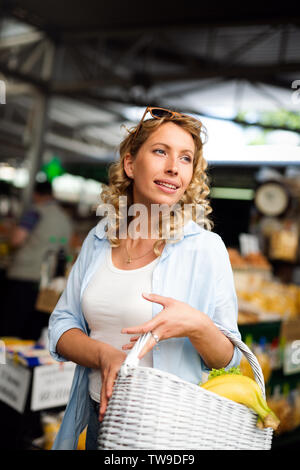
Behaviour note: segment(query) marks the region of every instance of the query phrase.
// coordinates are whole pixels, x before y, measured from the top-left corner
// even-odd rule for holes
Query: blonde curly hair
[[[113,235],[109,227],[107,230],[107,237],[112,247],[116,247],[120,246],[119,228],[125,211],[120,208],[120,196],[126,196],[127,206],[125,210],[128,215],[128,209],[133,202],[133,180],[128,177],[124,169],[124,158],[129,152],[134,159],[140,148],[152,133],[160,126],[166,122],[172,122],[179,126],[191,134],[195,144],[195,153],[193,163],[193,175],[190,183],[186,191],[176,205],[180,210],[180,218],[177,210],[175,210],[173,215],[169,213],[170,226],[169,229],[172,237],[164,239],[162,225],[163,221],[161,217],[159,223],[159,233],[158,240],[154,243],[153,250],[157,257],[161,254],[158,248],[162,241],[169,243],[174,243],[179,240],[176,237],[176,233],[182,229],[182,219],[186,224],[186,220],[192,218],[196,223],[200,223],[195,212],[195,205],[201,206],[202,214],[201,222],[207,230],[211,230],[213,226],[213,222],[208,217],[212,210],[208,197],[210,192],[208,181],[207,168],[207,163],[203,156],[203,145],[205,144],[207,136],[206,130],[200,121],[192,117],[185,115],[177,115],[171,119],[167,116],[160,119],[150,119],[146,120],[141,123],[137,133],[136,134],[137,126],[127,130],[127,135],[120,144],[119,149],[120,157],[118,161],[112,163],[108,170],[108,185],[103,185],[103,189],[101,193],[101,198],[104,204],[110,204],[114,207],[116,218]],[[128,216],[127,229],[131,220],[130,216]],[[185,213],[187,206],[189,209],[189,214]],[[171,240],[175,233],[175,240]]]

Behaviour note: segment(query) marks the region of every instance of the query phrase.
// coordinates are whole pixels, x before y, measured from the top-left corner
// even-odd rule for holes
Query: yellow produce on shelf
[[[0,340],[4,342],[6,346],[13,347],[17,347],[15,348],[21,347],[32,346],[36,343],[35,342],[34,340],[27,340],[21,339],[17,337],[0,337]]]
[[[85,430],[80,434],[77,447],[77,450],[85,450],[86,446],[86,427]]]
[[[286,432],[292,431],[295,427],[293,408],[289,402],[284,396],[279,398],[269,398],[268,401],[269,405],[276,414],[280,420],[280,424],[276,430],[276,434],[282,434]]]
[[[42,425],[43,429],[43,450],[51,450],[53,446],[55,439],[61,425],[62,420],[63,416],[63,413],[54,414],[48,413],[44,413],[41,418]],[[79,437],[78,441],[77,450],[85,450],[86,444],[86,427]]]
[[[266,258],[260,253],[251,253],[247,256],[241,256],[237,249],[227,248],[234,276],[235,286],[239,302],[246,301],[248,304],[246,311],[241,308],[241,321],[244,323],[248,321],[253,322],[259,320],[260,315],[271,314],[273,318],[276,314],[279,318],[290,319],[300,316],[300,286],[293,284],[284,284],[273,278],[271,266]],[[251,304],[255,310],[251,313]]]
[[[59,430],[60,424],[61,423],[56,420],[48,421],[50,422],[44,423],[43,429],[44,431],[44,450],[51,450],[52,447],[56,436]]]
[[[264,378],[265,383],[267,383],[270,377],[272,372],[271,363],[269,358],[267,354],[263,352],[255,354],[262,369],[262,371]],[[240,369],[243,375],[247,376],[254,380],[254,376],[253,371],[247,359],[243,356],[240,363]]]
[[[300,314],[300,290],[299,286],[293,285],[284,285],[278,282],[276,282],[261,280],[261,282],[253,287],[250,282],[246,289],[245,285],[236,287],[237,295],[240,300],[248,302],[248,305],[252,305],[254,309],[258,310],[263,314],[276,314],[280,316],[280,318],[290,319],[298,317]]]

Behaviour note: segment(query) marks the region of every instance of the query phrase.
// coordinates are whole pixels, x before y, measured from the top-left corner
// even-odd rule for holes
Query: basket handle
[[[265,385],[264,378],[261,367],[256,357],[247,345],[242,341],[235,336],[229,331],[220,325],[216,325],[219,329],[235,346],[239,348],[249,362],[253,372],[255,380],[259,386],[262,392],[264,399],[265,397]],[[151,331],[140,336],[131,350],[127,356],[123,364],[121,369],[126,373],[127,366],[138,366],[139,362],[138,356],[147,342],[151,336]]]

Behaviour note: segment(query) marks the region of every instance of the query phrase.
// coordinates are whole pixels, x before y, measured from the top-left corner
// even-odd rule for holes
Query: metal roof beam
[[[31,31],[33,32],[20,34],[14,36],[4,37],[0,37],[0,50],[9,48],[20,47],[42,40],[45,36],[43,32],[39,31]]]
[[[189,114],[196,115],[200,115],[204,117],[235,123],[247,127],[259,127],[263,129],[272,130],[278,130],[291,131],[300,134],[300,129],[292,129],[285,126],[279,126],[265,125],[261,123],[257,122],[249,122],[234,118],[217,116],[203,112],[199,109],[192,109],[186,107],[180,111]],[[97,103],[108,102],[121,104],[131,106],[136,106],[145,107],[150,104],[145,100],[140,99],[137,103],[129,99],[109,97],[100,96],[94,95],[91,93],[82,93],[76,96],[79,102],[88,100],[96,106],[97,106]],[[151,104],[153,106],[159,106],[162,104],[153,100]]]
[[[166,33],[166,31],[173,32],[183,31],[194,29],[199,31],[201,29],[206,29],[209,27],[216,29],[226,27],[257,26],[270,25],[274,26],[291,25],[300,26],[300,17],[292,16],[294,17],[286,17],[265,19],[228,21],[189,21],[182,23],[159,22],[150,26],[148,25],[143,26],[138,25],[126,26],[122,28],[118,27],[108,27],[102,26],[98,29],[80,30],[75,31],[69,30],[60,31],[60,37],[62,42],[72,42],[88,38],[111,37],[119,36],[120,37],[130,36],[138,34],[155,34],[163,28]]]
[[[284,13],[282,6],[277,9],[274,5],[271,9],[262,5],[258,8],[247,6],[247,13],[242,6],[240,12],[236,6],[233,11],[221,9],[220,12],[216,7],[212,10],[209,5],[205,11],[205,6],[201,6],[201,10],[191,10],[190,15],[185,10],[185,14],[178,18],[177,15],[160,15],[154,22],[146,15],[135,22],[133,18],[129,15],[126,21],[123,21],[124,26],[120,25],[107,24],[101,21],[101,13],[99,16],[99,24],[95,26],[95,18],[92,19],[93,25],[88,23],[87,17],[85,26],[81,27],[84,20],[77,23],[81,26],[72,27],[67,26],[68,17],[66,20],[66,26],[60,26],[51,23],[43,9],[34,8],[34,4],[30,7],[23,6],[21,1],[1,1],[2,16],[10,17],[39,29],[54,40],[58,40],[64,42],[81,40],[84,38],[118,36],[146,33],[155,33],[163,28],[166,31],[189,31],[193,28],[197,30],[213,27],[213,28],[270,25],[276,26],[281,25],[291,25],[300,26],[300,17],[295,10],[290,14],[291,9],[288,7]],[[66,5],[65,9],[72,8],[71,5]]]
[[[276,76],[285,73],[298,72],[300,69],[300,62],[289,63],[264,65],[259,64],[247,65],[235,65],[220,63],[205,67],[193,67],[183,73],[164,73],[152,75],[147,75],[147,80],[153,85],[172,83],[178,81],[188,81],[219,77],[228,78],[243,78],[250,81],[267,81],[270,83],[274,78],[276,84]],[[70,95],[83,91],[98,88],[102,88],[106,86],[118,85],[126,87],[135,85],[133,80],[127,81],[114,77],[114,78],[105,79],[105,78],[89,80],[79,80],[72,82],[56,82],[51,85],[51,90],[54,94],[59,93]]]

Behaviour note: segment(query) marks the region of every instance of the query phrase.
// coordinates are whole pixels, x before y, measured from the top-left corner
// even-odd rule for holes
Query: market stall
[[[299,191],[300,179],[295,177],[283,178],[278,181],[269,181],[259,185],[253,205],[255,216],[249,222],[249,234],[240,234],[240,248],[227,248],[233,270],[239,307],[238,323],[243,339],[256,355],[261,364],[265,377],[268,402],[280,418],[281,423],[276,433],[277,438],[274,442],[274,447],[282,445],[291,445],[300,438],[300,297],[299,270]],[[246,364],[242,361],[241,366],[244,373],[251,373]]]

